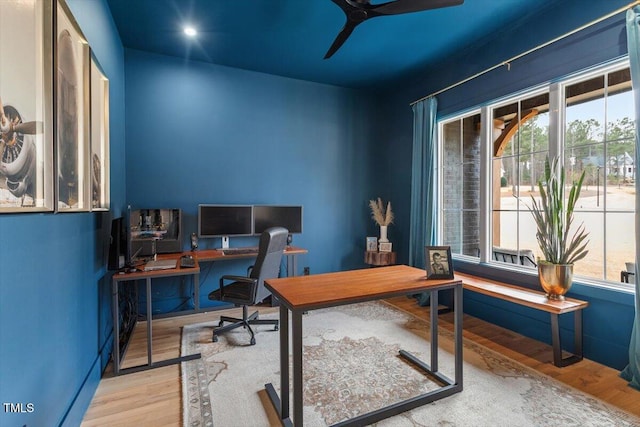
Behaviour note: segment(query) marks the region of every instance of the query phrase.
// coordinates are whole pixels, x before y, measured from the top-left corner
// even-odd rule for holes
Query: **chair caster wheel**
[[[218,342],[218,337],[215,335],[213,335],[212,340],[212,342]]]
[[[223,321],[219,321],[218,326],[218,327],[222,327],[224,324],[224,322]]]
[[[256,343],[256,342],[255,338],[251,338],[250,343],[250,345],[255,345]]]
[[[276,325],[275,327],[274,325],[274,331],[278,331],[279,329],[280,328]]]

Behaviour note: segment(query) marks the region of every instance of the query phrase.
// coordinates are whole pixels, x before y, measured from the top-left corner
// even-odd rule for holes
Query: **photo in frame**
[[[370,251],[374,251],[374,252],[378,250],[377,245],[377,237],[366,237],[366,250],[372,252]]]
[[[52,211],[54,204],[53,122],[52,72],[53,66],[52,40],[53,18],[53,0],[24,0],[17,2],[0,2],[0,14],[2,21],[0,28],[0,43],[2,47],[2,59],[0,63],[0,212],[33,212]]]
[[[454,279],[454,274],[453,265],[450,246],[425,246],[425,264],[427,276],[427,279]]]
[[[382,252],[392,252],[392,243],[390,242],[382,242],[380,243],[379,244],[379,251]]]
[[[90,65],[88,44],[78,25],[65,2],[57,0],[54,52],[56,99],[56,111],[57,197],[57,211],[61,212],[89,210],[89,133],[89,71]]]
[[[90,100],[91,158],[90,162],[91,180],[91,211],[109,210],[110,202],[110,184],[109,173],[110,169],[109,156],[109,80],[92,53],[90,68]]]

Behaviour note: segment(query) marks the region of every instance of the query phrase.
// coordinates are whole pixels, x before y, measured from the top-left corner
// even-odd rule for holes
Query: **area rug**
[[[428,323],[384,303],[364,303],[314,311],[303,316],[304,425],[309,426],[327,426],[438,387],[439,386],[398,356],[398,350],[405,349],[429,363]],[[460,393],[379,422],[378,426],[392,427],[417,426],[617,426],[640,426],[640,419],[565,385],[471,341],[464,340],[464,390]],[[279,335],[269,326],[257,326],[256,345],[250,347],[248,333],[241,328],[221,336],[216,344],[211,342],[211,332],[217,321],[184,326],[182,340],[182,355],[201,351],[202,359],[182,363],[183,426],[250,427],[279,425],[277,416],[264,390],[265,383],[272,383],[279,392]],[[442,329],[439,333],[439,365],[442,373],[453,379],[453,333]],[[272,313],[261,318],[276,318],[277,313]]]

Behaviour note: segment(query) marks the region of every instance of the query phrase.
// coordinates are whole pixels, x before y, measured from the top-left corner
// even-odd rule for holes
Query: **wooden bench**
[[[551,319],[551,329],[553,353],[553,362],[555,366],[562,367],[575,363],[583,359],[582,310],[588,306],[588,302],[570,298],[566,298],[562,301],[548,299],[543,292],[528,289],[468,274],[455,272],[455,278],[462,281],[464,289],[532,308],[550,313]],[[574,312],[574,327],[575,331],[574,338],[574,353],[564,359],[562,355],[559,324],[559,315],[570,312]]]

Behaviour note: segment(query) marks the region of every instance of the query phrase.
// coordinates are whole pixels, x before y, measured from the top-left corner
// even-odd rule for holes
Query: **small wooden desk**
[[[179,259],[182,254],[164,254],[158,255],[158,259],[177,259],[177,267],[173,269],[146,271],[125,272],[115,273],[112,278],[112,311],[114,330],[113,359],[114,375],[118,375],[132,373],[200,358],[200,353],[156,362],[153,361],[152,352],[152,322],[153,318],[151,286],[152,279],[164,277],[193,276],[194,286],[195,311],[199,311],[199,278],[200,268],[197,261],[194,267],[188,268],[181,268]],[[121,369],[120,341],[119,338],[120,333],[119,316],[119,283],[123,282],[140,280],[143,278],[146,282],[147,320],[147,364]],[[145,265],[141,265],[141,270]]]
[[[265,280],[265,285],[280,301],[280,377],[281,399],[271,383],[264,386],[284,426],[303,426],[302,315],[305,311],[374,300],[428,291],[431,295],[431,365],[427,364],[402,349],[399,355],[444,385],[440,388],[340,423],[339,425],[367,425],[462,391],[463,384],[462,371],[462,282],[458,280],[426,280],[425,270],[401,265],[313,275]],[[438,309],[438,290],[453,289],[455,304],[454,316],[455,342],[455,380],[450,379],[438,372]],[[289,312],[292,312],[292,327],[293,421],[289,411]]]

